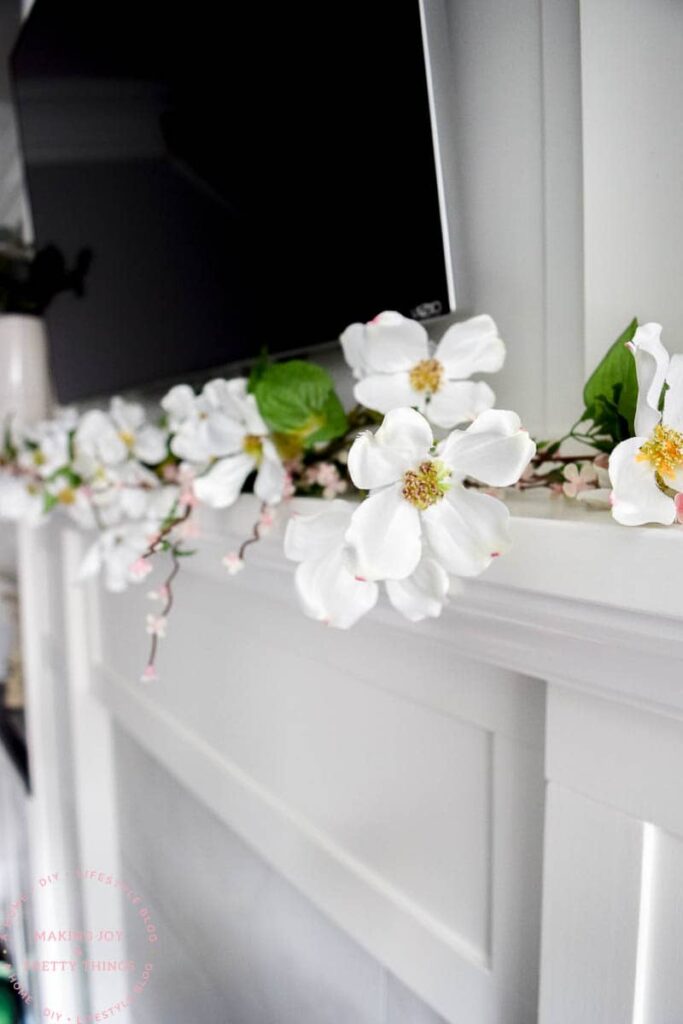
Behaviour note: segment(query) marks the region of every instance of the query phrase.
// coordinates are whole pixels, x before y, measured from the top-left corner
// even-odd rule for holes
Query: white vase
[[[1,314],[0,319],[0,422],[5,423],[8,416],[15,415],[25,424],[48,417],[52,408],[52,394],[49,371],[46,328],[42,318],[24,314]]]

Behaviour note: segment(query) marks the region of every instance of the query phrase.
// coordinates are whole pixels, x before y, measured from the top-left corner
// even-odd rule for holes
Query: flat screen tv
[[[348,322],[368,319],[384,308],[422,317],[448,312],[453,303],[444,238],[419,0],[327,0],[323,2],[172,4],[151,0],[36,0],[12,54],[12,76],[36,243],[55,242],[70,259],[83,246],[94,253],[84,299],[62,295],[48,311],[53,373],[59,398],[64,402],[178,377],[256,357],[265,347],[273,354],[303,350],[335,339]]]

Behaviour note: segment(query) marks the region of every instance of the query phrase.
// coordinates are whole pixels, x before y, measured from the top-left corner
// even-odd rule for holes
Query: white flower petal
[[[367,372],[390,373],[409,370],[417,363],[429,357],[429,344],[427,332],[420,323],[392,312],[381,314],[365,326],[365,348],[363,357]]]
[[[526,431],[520,429],[520,418],[513,412],[498,410],[490,410],[481,414],[466,431],[453,431],[439,447],[439,456],[460,477],[468,476],[492,486],[508,486],[517,481],[535,453],[536,447]]]
[[[107,465],[115,465],[125,460],[128,455],[128,450],[113,422],[108,415],[100,410],[90,410],[84,414],[75,434],[74,444],[77,455],[82,453],[86,458],[99,459]]]
[[[601,509],[610,509],[611,505],[611,488],[596,488],[581,491],[576,496],[578,501],[590,507]]]
[[[209,381],[204,385],[201,395],[201,403],[203,408],[229,412],[230,414],[234,415],[236,411],[233,406],[228,380],[221,378],[217,378]]]
[[[272,442],[266,439],[263,444],[263,457],[258,470],[254,488],[254,492],[261,501],[271,505],[279,503],[282,499],[284,489],[287,478],[287,474]]]
[[[296,588],[304,612],[310,617],[337,628],[346,629],[353,625],[376,604],[379,589],[376,583],[356,579],[347,568],[341,548],[337,547],[319,559],[304,562],[298,566],[295,575]]]
[[[14,477],[2,472],[0,476],[0,518],[16,522],[23,521],[34,525],[40,522],[43,517],[43,496],[39,494],[34,494],[29,491],[27,481],[18,477]]]
[[[424,400],[424,393],[417,392],[411,385],[408,371],[403,371],[398,373],[374,374],[366,377],[358,382],[354,388],[354,396],[356,401],[368,408],[383,413],[387,413],[393,409],[420,405]]]
[[[365,324],[355,323],[345,329],[340,338],[340,342],[346,362],[353,372],[353,376],[357,379],[361,378],[365,370],[364,356],[365,346]]]
[[[444,366],[449,378],[464,379],[478,372],[497,372],[503,365],[505,358],[505,343],[499,338],[496,324],[489,315],[481,315],[453,325],[446,331],[437,346],[435,356]]]
[[[139,429],[144,422],[145,415],[143,406],[138,403],[130,403],[118,396],[111,398],[110,407],[110,414],[113,421],[120,430],[128,431],[133,433]]]
[[[165,485],[154,490],[146,492],[146,505],[145,516],[147,519],[156,521],[160,523],[169,516],[177,501],[180,495],[180,488],[176,485]]]
[[[671,357],[667,378],[668,387],[665,393],[663,414],[662,419],[664,424],[678,431],[683,433],[683,355],[677,354]]]
[[[669,366],[669,356],[660,339],[662,328],[658,323],[649,323],[639,327],[636,331],[631,344],[635,356],[638,385],[638,397],[635,418],[635,431],[638,436],[650,434],[661,418],[658,408],[659,401]]]
[[[211,457],[220,457],[224,455],[232,455],[239,451],[242,447],[245,435],[244,426],[235,419],[222,413],[216,413],[203,422],[204,426],[204,435],[207,448],[207,454]]]
[[[244,426],[234,419],[221,412],[216,412],[205,418],[192,418],[182,425],[171,441],[171,449],[179,458],[196,463],[202,463],[214,458],[240,453],[245,435]]]
[[[654,470],[649,461],[637,459],[640,448],[646,441],[647,437],[635,437],[620,443],[611,453],[609,461],[609,470],[613,488],[612,497],[612,513],[615,520],[624,525],[642,525],[648,523],[673,524],[676,514],[674,500],[662,492],[657,485]]]
[[[167,414],[170,429],[175,431],[187,419],[192,416],[195,410],[196,398],[194,391],[189,385],[181,384],[172,388],[162,400],[161,405]]]
[[[349,550],[350,565],[355,575],[370,580],[406,578],[414,571],[420,559],[422,550],[420,517],[417,509],[404,499],[401,493],[401,483],[374,492],[359,505],[353,514],[345,537]]]
[[[167,450],[165,433],[157,427],[149,425],[141,427],[136,436],[133,451],[135,456],[144,463],[155,465],[162,462],[166,458]]]
[[[449,589],[449,576],[438,562],[429,556],[422,558],[415,572],[404,580],[388,580],[386,584],[387,594],[392,605],[410,621],[416,622],[428,617],[437,617],[441,614]]]
[[[112,431],[104,433],[99,439],[97,447],[100,456],[105,465],[115,466],[128,458],[128,448],[122,438]]]
[[[258,437],[262,437],[268,430],[258,410],[258,405],[253,394],[249,394],[249,382],[246,377],[236,377],[228,381],[221,380],[209,381],[204,390],[226,415],[243,423],[248,434],[253,434]]]
[[[426,419],[419,413],[409,408],[391,410],[385,417],[383,423],[374,434],[366,431],[355,440],[349,452],[348,467],[351,478],[356,487],[364,490],[384,486],[400,479],[405,471],[414,467],[427,456],[433,441],[432,431]]]
[[[214,508],[224,508],[233,504],[239,495],[246,479],[255,467],[255,460],[250,456],[244,453],[222,458],[206,473],[196,478],[193,484],[194,493],[199,500]]]
[[[294,514],[287,524],[284,541],[284,553],[287,558],[294,561],[300,561],[318,559],[322,557],[335,547],[343,547],[345,534],[350,522],[352,513],[357,506],[341,499],[335,499],[327,504],[321,511],[310,515],[302,515]]]
[[[481,413],[492,408],[495,402],[495,394],[486,382],[460,381],[446,381],[432,397],[426,407],[425,414],[432,423],[443,428],[453,428],[459,424],[473,420]]]
[[[457,485],[442,500],[423,512],[423,525],[426,537],[435,556],[446,571],[461,576],[476,576],[485,570],[493,558],[505,553],[510,548],[509,521],[509,511],[501,501],[488,495]]]

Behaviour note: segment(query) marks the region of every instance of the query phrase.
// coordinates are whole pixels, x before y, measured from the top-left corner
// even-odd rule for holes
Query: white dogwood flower
[[[635,424],[636,436],[620,443],[610,455],[609,470],[612,486],[612,512],[615,519],[623,525],[640,525],[648,523],[672,524],[677,518],[676,498],[683,490],[683,355],[674,355],[671,360],[660,339],[662,327],[651,322],[637,329],[630,347],[634,355],[639,388]],[[663,411],[658,410],[665,381],[668,386],[664,396]]]
[[[287,525],[284,547],[286,557],[299,563],[295,576],[295,583],[301,606],[309,617],[338,628],[349,628],[374,607],[379,595],[378,584],[355,576],[351,569],[346,552],[345,535],[349,527],[356,505],[352,502],[335,499],[319,512],[308,515],[295,515]],[[441,614],[451,583],[447,574],[426,551],[415,572],[406,580],[386,582],[387,594],[392,605],[409,620],[414,622]]]
[[[195,478],[193,485],[195,495],[201,501],[215,508],[225,508],[236,501],[248,476],[255,471],[254,492],[260,500],[269,504],[275,504],[281,501],[286,481],[286,472],[260,413],[254,396],[248,393],[246,379],[240,378],[229,381],[215,380],[206,385],[189,416],[180,426],[171,443],[171,448],[178,456],[195,462],[208,464],[209,468]],[[177,395],[169,403],[172,410],[178,407]]]
[[[109,414],[99,410],[91,410],[85,413],[79,423],[74,436],[74,470],[85,479],[93,480],[107,468],[119,466],[131,457],[152,466],[162,462],[166,455],[166,435],[162,430],[146,422],[143,407],[136,403],[130,403],[118,397],[111,399]]]
[[[196,396],[188,385],[177,385],[165,396],[161,403],[167,414],[170,428],[174,435],[171,441],[171,449],[176,456],[197,466],[203,466],[218,458],[235,452],[239,446],[244,433],[242,420],[254,413],[256,430],[265,429],[252,396],[247,395],[247,381],[243,378],[231,380],[216,379],[207,383],[200,394]]]
[[[148,548],[157,528],[154,523],[129,523],[104,530],[86,553],[80,568],[80,579],[85,579],[93,576],[102,571],[107,589],[113,592],[122,592],[131,583],[140,582],[140,577],[136,570],[137,563],[142,555]]]
[[[0,518],[16,522],[26,522],[33,526],[39,524],[44,516],[44,499],[35,483],[23,477],[3,472],[0,476]]]
[[[383,414],[400,407],[415,407],[437,426],[449,429],[471,420],[494,405],[495,395],[487,383],[467,380],[476,372],[496,372],[503,366],[506,349],[490,316],[482,315],[450,326],[435,347],[431,345],[425,327],[395,312],[384,312],[366,324],[354,324],[345,330],[340,339],[346,360],[358,380],[353,391],[356,401]]]
[[[535,446],[514,412],[491,410],[482,413],[466,431],[454,431],[436,447],[429,424],[418,411],[403,408],[389,412],[376,433],[365,432],[357,438],[349,453],[348,469],[355,486],[370,493],[354,513],[345,539],[352,556],[354,574],[369,580],[402,580],[414,573],[422,557],[425,540],[436,560],[447,573],[462,576],[476,576],[509,547],[509,513],[503,502],[463,485],[467,477],[491,486],[508,486],[517,481],[535,452]]]
[[[295,584],[300,603],[305,614],[312,618],[342,629],[351,627],[376,604],[379,592],[377,584],[356,578],[347,565],[344,552],[344,538],[354,507],[351,503],[335,498],[320,512],[304,516],[295,515],[288,521],[284,543],[284,551],[287,558],[300,563],[295,572]]]
[[[119,397],[113,397],[110,404],[110,415],[119,436],[129,454],[143,463],[150,465],[157,465],[165,459],[167,454],[166,435],[160,428],[146,422],[144,407],[137,403],[128,402]]]
[[[22,439],[23,448],[19,452],[17,461],[21,468],[43,479],[47,479],[60,469],[66,466],[70,460],[69,428],[62,420],[42,421],[26,430],[26,434]]]
[[[426,542],[423,546],[421,559],[413,573],[405,579],[385,581],[386,592],[392,605],[406,618],[412,622],[417,622],[429,617],[434,618],[441,614],[448,595],[455,593],[455,582],[430,552]]]

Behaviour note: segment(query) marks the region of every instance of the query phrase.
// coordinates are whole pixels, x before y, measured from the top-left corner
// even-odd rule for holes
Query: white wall
[[[683,351],[683,78],[683,5],[677,0],[581,0],[581,26],[584,162],[586,306],[586,360],[589,368],[634,314],[643,321],[656,320],[665,325],[667,344]]]
[[[578,0],[517,0],[503,4],[495,0],[426,0],[431,55],[437,96],[437,114],[446,182],[459,318],[481,311],[493,314],[510,349],[506,366],[493,382],[500,406],[518,409],[531,431],[554,432],[572,422],[578,410],[583,373],[580,90]]]

